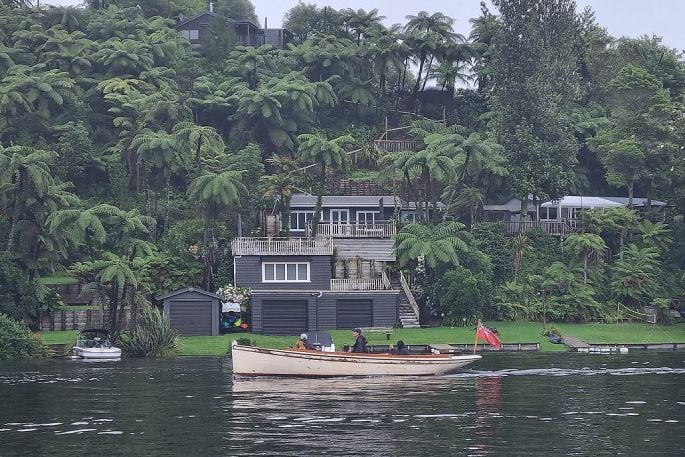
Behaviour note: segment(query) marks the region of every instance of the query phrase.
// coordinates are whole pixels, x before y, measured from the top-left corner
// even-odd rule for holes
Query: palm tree
[[[442,196],[443,201],[447,202],[448,207],[452,204],[464,208],[468,208],[470,217],[470,229],[474,227],[476,221],[476,217],[479,209],[483,205],[485,196],[479,187],[464,187],[459,190],[458,185],[453,184],[448,186],[447,186]]]
[[[455,21],[442,13],[438,12],[431,15],[425,11],[421,11],[415,16],[411,15],[405,16],[408,21],[405,27],[405,31],[408,35],[406,40],[411,50],[412,49],[419,60],[419,67],[417,77],[414,88],[414,97],[415,99],[421,86],[421,78],[427,60],[430,55],[431,60],[442,46],[447,42],[453,41],[454,34],[452,26]]]
[[[423,208],[425,220],[435,219],[437,216],[437,195],[436,188],[438,183],[446,181],[454,175],[455,164],[451,157],[445,154],[446,151],[433,143],[428,145],[426,149],[416,152],[407,162],[406,166],[410,168],[414,168],[418,170],[423,189]]]
[[[372,61],[374,70],[379,78],[379,87],[382,98],[386,93],[387,72],[393,69],[397,72],[399,78],[403,67],[403,63],[408,54],[408,47],[401,39],[399,24],[387,29],[384,29],[371,37],[371,40],[366,49],[369,57]]]
[[[662,275],[661,264],[659,260],[660,252],[653,247],[641,248],[634,244],[629,244],[623,248],[620,257],[613,266],[611,289],[618,298],[634,305],[642,305],[650,302],[659,290],[659,282]]]
[[[191,122],[184,121],[178,123],[173,127],[172,134],[176,140],[180,158],[185,164],[190,176],[195,176],[201,174],[202,170],[202,152],[206,151],[211,154],[216,154],[223,151],[225,146],[223,139],[216,129],[211,127],[198,125]],[[185,158],[192,157],[194,166],[190,167],[190,163]],[[184,153],[186,149],[188,154]]]
[[[69,270],[75,276],[81,279],[106,297],[108,302],[108,324],[110,332],[116,337],[120,331],[127,304],[130,308],[135,304],[135,300],[140,298],[140,289],[148,287],[140,280],[146,277],[145,264],[138,259],[131,259],[124,255],[118,255],[106,251],[99,260],[75,263]],[[135,313],[132,309],[132,318],[135,319]]]
[[[460,255],[468,253],[469,249],[467,244],[462,238],[464,225],[458,222],[446,222],[433,226],[418,224],[409,224],[403,227],[395,237],[396,243],[395,250],[401,267],[412,261],[422,257],[429,268],[434,269],[443,264],[455,265],[459,264]]]
[[[367,12],[361,8],[356,11],[352,9],[348,9],[345,11],[346,15],[346,25],[355,31],[357,46],[360,46],[362,35],[366,35],[369,30],[382,27],[381,23],[385,18],[385,16],[378,16],[378,9],[375,8]]]
[[[512,239],[512,249],[514,253],[514,283],[516,283],[518,274],[522,266],[522,262],[525,254],[531,251],[531,248],[529,244],[529,238],[524,235],[520,234]]]
[[[24,146],[13,146],[6,149],[0,148],[0,178],[3,185],[2,190],[8,203],[7,212],[12,214],[6,247],[7,252],[12,252],[14,248],[18,220],[24,215],[27,206],[27,201],[33,196],[42,197],[54,183],[53,175],[50,167],[51,163],[57,156],[55,152],[36,149]]]
[[[608,249],[604,241],[599,235],[590,233],[575,233],[566,238],[563,243],[563,248],[577,257],[581,257],[583,262],[584,279],[584,283],[587,284],[587,272],[591,257],[601,258],[601,255]]]
[[[318,224],[321,219],[322,203],[322,197],[325,191],[325,184],[327,168],[340,169],[348,166],[350,159],[343,147],[355,143],[355,139],[349,135],[345,135],[329,140],[325,137],[319,134],[303,134],[298,136],[300,143],[298,150],[298,156],[301,161],[317,163],[321,169],[319,190],[315,212],[312,222],[312,234],[316,236],[318,228]]]
[[[636,227],[642,238],[642,242],[648,247],[657,249],[661,253],[667,252],[666,251],[674,239],[670,236],[671,231],[667,224],[660,222],[653,222],[647,219],[646,219],[638,223]]]
[[[208,173],[198,177],[191,182],[187,192],[189,199],[204,208],[205,222],[204,226],[203,255],[205,266],[203,284],[206,290],[214,290],[214,268],[216,260],[217,241],[215,233],[217,216],[222,209],[238,207],[241,199],[248,192],[241,181],[242,177],[242,171],[225,171],[221,173]]]

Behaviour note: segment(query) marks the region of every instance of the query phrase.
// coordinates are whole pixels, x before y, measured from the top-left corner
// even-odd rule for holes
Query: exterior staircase
[[[392,273],[390,276],[390,280],[392,288],[400,291],[399,296],[399,318],[403,328],[419,328],[420,326],[419,317],[414,310],[414,307],[410,304],[413,299],[412,295],[410,300],[411,291],[407,288],[406,290],[402,285],[402,282],[400,278],[400,273]]]

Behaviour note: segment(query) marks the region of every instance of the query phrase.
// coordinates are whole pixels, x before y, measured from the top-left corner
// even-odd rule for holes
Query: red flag
[[[491,345],[496,348],[500,348],[501,342],[498,336],[492,331],[483,325],[479,319],[478,323],[476,336],[476,340],[480,339],[484,339]]]

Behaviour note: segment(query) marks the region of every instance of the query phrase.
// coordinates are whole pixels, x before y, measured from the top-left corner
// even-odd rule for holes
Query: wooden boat
[[[400,355],[364,353],[326,352],[313,350],[273,349],[239,345],[233,340],[232,348],[233,374],[237,376],[290,376],[313,377],[358,376],[415,376],[438,375],[449,373],[481,358],[479,355],[428,354]]]

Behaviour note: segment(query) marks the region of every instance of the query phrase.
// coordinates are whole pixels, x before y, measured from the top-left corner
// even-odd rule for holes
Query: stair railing
[[[404,275],[402,271],[400,271],[400,283],[404,292],[408,299],[418,321],[420,318],[420,314],[418,305],[411,291]]]

